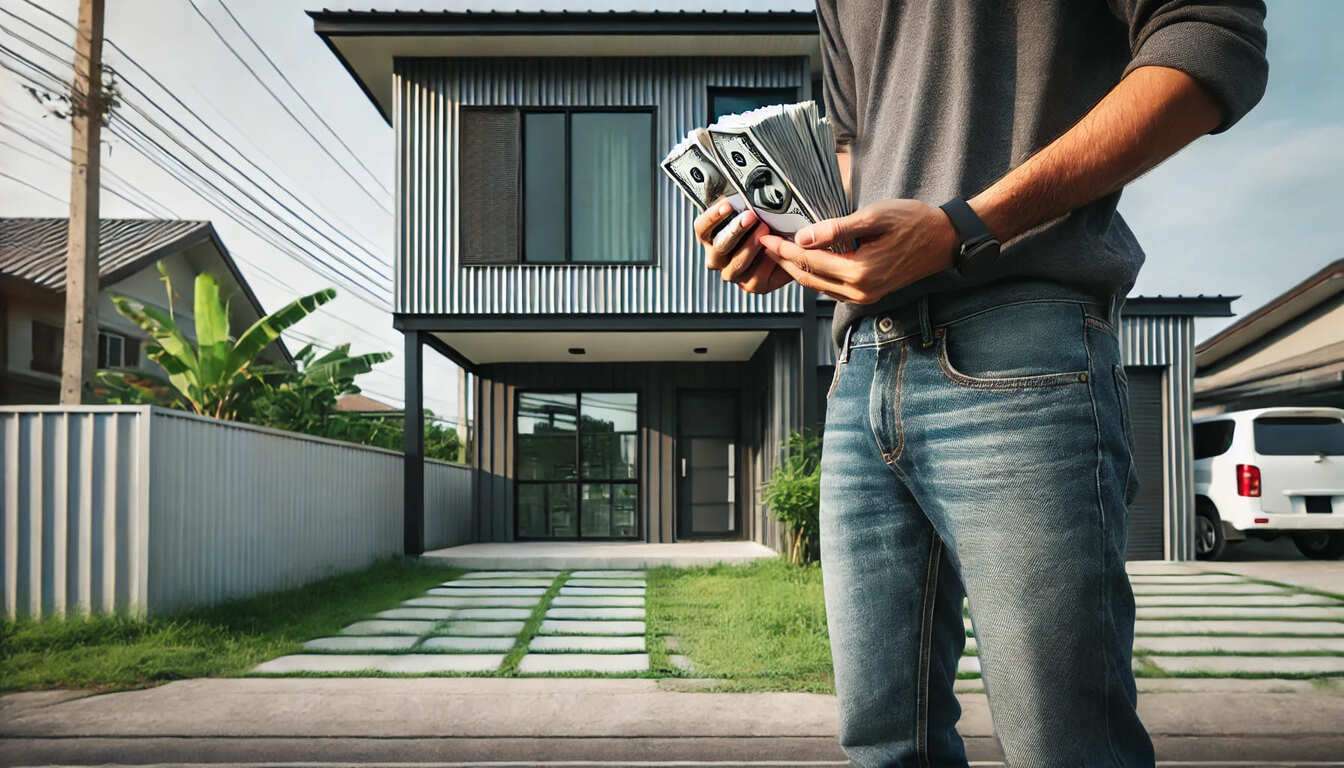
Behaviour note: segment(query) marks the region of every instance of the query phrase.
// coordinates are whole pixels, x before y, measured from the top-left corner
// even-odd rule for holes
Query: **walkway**
[[[679,567],[707,566],[720,563],[737,564],[777,557],[777,552],[753,541],[717,541],[662,543],[651,543],[620,541],[566,542],[537,542],[480,543],[469,544],[429,551],[421,555],[421,560],[430,564],[476,570],[539,569],[543,570],[642,569],[662,566]]]

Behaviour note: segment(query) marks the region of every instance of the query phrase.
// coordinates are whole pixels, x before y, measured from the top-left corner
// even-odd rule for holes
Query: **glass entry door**
[[[517,401],[516,430],[516,539],[618,539],[638,537],[638,401],[636,393],[520,392]]]
[[[737,498],[738,434],[738,405],[736,392],[681,392],[678,399],[678,450],[676,470],[678,475],[678,535],[685,538],[736,537],[740,535]]]

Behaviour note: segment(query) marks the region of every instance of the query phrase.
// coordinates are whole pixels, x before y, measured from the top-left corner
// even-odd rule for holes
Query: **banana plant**
[[[229,303],[222,299],[217,279],[205,272],[195,278],[194,306],[196,342],[190,341],[177,324],[173,310],[173,285],[163,262],[157,265],[168,294],[167,311],[125,296],[115,295],[110,298],[118,312],[135,323],[150,337],[145,354],[167,374],[165,382],[139,371],[107,370],[99,372],[97,380],[117,396],[163,399],[154,389],[171,388],[173,398],[195,413],[230,420],[239,418],[250,397],[275,370],[258,361],[261,353],[279,338],[283,332],[335,297],[335,291],[329,288],[299,298],[252,324],[236,338],[230,334]]]

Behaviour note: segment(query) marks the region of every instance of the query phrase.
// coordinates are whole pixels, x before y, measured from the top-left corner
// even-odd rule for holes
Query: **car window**
[[[1254,435],[1256,450],[1260,455],[1344,455],[1344,420],[1327,417],[1267,417],[1254,420]]]
[[[1194,459],[1198,460],[1220,455],[1228,451],[1232,442],[1236,422],[1229,420],[1220,420],[1201,423],[1194,425]]]

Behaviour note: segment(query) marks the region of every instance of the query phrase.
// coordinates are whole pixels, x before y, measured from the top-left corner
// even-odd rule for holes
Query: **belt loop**
[[[840,352],[839,362],[842,364],[847,364],[849,359],[850,344],[850,340],[854,327],[854,323],[850,323],[846,328]]]
[[[933,342],[933,332],[930,315],[928,297],[926,295],[919,298],[917,304],[917,312],[919,321],[922,346],[926,348],[932,346]]]

